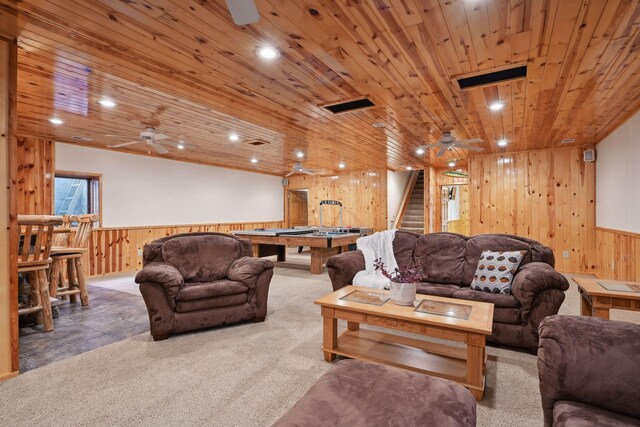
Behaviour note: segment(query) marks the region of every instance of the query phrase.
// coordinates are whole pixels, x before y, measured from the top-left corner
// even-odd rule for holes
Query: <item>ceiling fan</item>
[[[255,4],[254,0],[226,0],[226,3],[233,20],[236,25],[245,25],[254,23],[259,20],[259,14]]]
[[[316,175],[318,171],[311,170],[304,168],[300,162],[298,162],[293,166],[293,170],[284,176],[286,177],[290,176],[294,174],[299,173],[310,175]]]
[[[158,142],[170,138],[166,135],[161,133],[156,132],[155,128],[151,127],[148,127],[140,133],[140,140],[132,141],[108,146],[111,148],[118,148],[131,145],[140,143],[144,143],[153,148],[157,153],[161,154],[165,154],[169,152],[163,145]]]
[[[445,131],[439,141],[437,143],[424,145],[419,148],[428,149],[437,147],[441,148],[437,151],[436,157],[440,157],[444,155],[447,150],[451,150],[456,147],[467,150],[476,151],[476,152],[483,151],[483,148],[469,145],[470,144],[480,143],[485,142],[479,138],[463,140],[458,140],[452,135],[450,131]]]

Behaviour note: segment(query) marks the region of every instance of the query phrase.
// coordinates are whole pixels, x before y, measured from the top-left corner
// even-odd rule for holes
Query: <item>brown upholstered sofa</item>
[[[153,241],[144,247],[143,268],[136,276],[135,281],[140,284],[140,289],[149,313],[150,328],[154,341],[166,339],[169,334],[246,321],[261,322],[266,318],[268,290],[273,273],[273,264],[270,260],[253,258],[251,241],[222,233],[187,233],[173,235]]]
[[[470,237],[452,233],[434,233],[423,235],[398,230],[393,241],[394,255],[399,266],[416,263],[422,266],[425,276],[417,288],[418,293],[494,303],[493,333],[489,341],[536,351],[538,344],[538,326],[545,316],[556,314],[565,297],[564,292],[569,286],[568,280],[554,269],[554,256],[551,249],[533,240],[511,235],[499,234],[487,234]],[[526,254],[514,278],[510,295],[472,290],[470,287],[482,250],[503,251],[527,250]],[[326,263],[334,291],[349,285],[357,272],[365,268],[364,257],[360,251],[353,251],[330,257]]]
[[[538,354],[538,369],[545,426],[640,426],[640,326],[631,323],[578,316],[552,316],[545,319],[540,326],[540,340]]]

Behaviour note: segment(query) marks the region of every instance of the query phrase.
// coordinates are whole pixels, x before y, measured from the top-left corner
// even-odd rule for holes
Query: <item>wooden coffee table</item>
[[[430,311],[439,311],[443,314],[431,314],[414,311],[416,307],[399,306],[387,300],[382,306],[346,300],[342,297],[353,298],[355,291],[389,296],[387,291],[352,286],[348,286],[314,301],[320,306],[323,319],[323,352],[326,361],[333,361],[337,355],[399,367],[455,381],[468,388],[478,401],[483,397],[486,366],[486,353],[485,348],[486,336],[492,334],[493,304],[432,296],[418,295],[418,301],[431,305]],[[374,330],[360,329],[360,323],[447,340],[465,343],[467,348],[453,346]],[[347,321],[347,330],[338,336],[338,319]]]
[[[636,311],[640,311],[640,283],[628,281],[617,281],[604,279],[588,278],[574,278],[581,295],[581,315],[597,317],[604,319],[609,319],[609,313],[611,309],[619,309]],[[631,291],[611,290],[615,288],[622,289],[628,289]],[[610,289],[603,287],[607,285]]]

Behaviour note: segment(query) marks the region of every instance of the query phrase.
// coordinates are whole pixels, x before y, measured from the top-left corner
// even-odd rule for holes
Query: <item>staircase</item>
[[[407,207],[401,222],[399,229],[408,231],[420,234],[424,234],[424,171],[420,171],[410,196]]]

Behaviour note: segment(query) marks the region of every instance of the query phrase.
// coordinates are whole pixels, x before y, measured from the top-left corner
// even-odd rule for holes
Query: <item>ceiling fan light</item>
[[[492,111],[499,111],[503,109],[504,105],[505,104],[501,101],[495,101],[489,105],[489,109]]]

